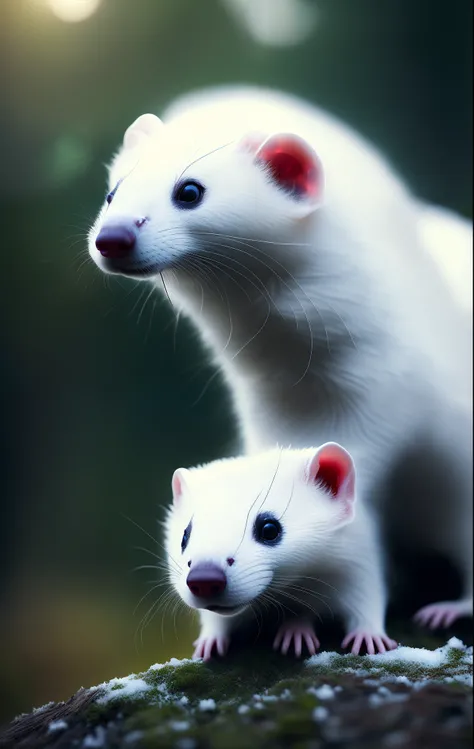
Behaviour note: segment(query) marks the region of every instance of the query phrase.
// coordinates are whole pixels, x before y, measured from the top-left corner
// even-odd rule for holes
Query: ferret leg
[[[473,500],[472,452],[471,446],[467,454],[461,453],[462,460],[450,467],[450,485],[446,487],[447,495],[441,497],[443,511],[439,515],[437,525],[430,529],[433,547],[448,557],[462,575],[463,594],[459,600],[435,602],[424,607],[416,613],[414,619],[419,624],[434,629],[450,627],[459,618],[473,615],[473,533],[472,528]],[[465,463],[470,470],[465,470]]]
[[[286,655],[290,649],[293,641],[295,654],[299,658],[302,653],[303,644],[305,644],[310,655],[314,655],[320,644],[313,627],[311,623],[308,619],[300,618],[302,619],[293,619],[283,623],[280,627],[276,635],[273,645],[274,650],[280,649],[282,654]]]
[[[209,611],[201,610],[200,615],[201,627],[199,636],[193,644],[195,648],[193,655],[194,659],[202,658],[206,661],[210,660],[213,654],[216,653],[222,657],[226,654],[230,643],[230,638],[231,632],[234,626],[234,617],[225,617]]]
[[[466,526],[461,533],[461,538],[457,537],[458,544],[453,544],[450,555],[453,562],[457,565],[463,576],[463,594],[460,600],[436,602],[423,607],[414,615],[414,621],[433,630],[440,628],[448,628],[459,618],[473,616],[473,564],[472,535],[467,522]]]
[[[351,653],[358,654],[364,645],[369,654],[382,653],[397,647],[397,643],[386,635],[385,628],[386,590],[380,562],[380,555],[376,551],[375,539],[367,539],[365,550],[361,550],[361,556],[353,560],[349,566],[344,583],[339,590],[339,602],[345,621],[347,634],[342,642],[342,647],[346,648],[352,643]]]
[[[456,601],[446,601],[430,604],[422,608],[415,614],[414,619],[420,625],[425,626],[433,630],[440,628],[448,628],[459,618],[473,615],[473,597],[469,598],[465,597]]]

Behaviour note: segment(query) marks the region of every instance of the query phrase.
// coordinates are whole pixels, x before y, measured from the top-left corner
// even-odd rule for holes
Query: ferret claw
[[[447,628],[451,626],[455,620],[464,616],[472,616],[472,605],[471,601],[462,600],[454,601],[440,602],[428,605],[420,609],[414,616],[414,621],[421,626],[425,626],[433,630],[440,628]]]
[[[384,653],[397,647],[398,643],[384,634],[373,634],[372,632],[363,630],[358,630],[348,633],[340,645],[345,649],[353,641],[351,653],[355,655],[359,654],[362,647],[365,643],[367,654],[372,655],[379,653]]]
[[[295,656],[300,657],[302,653],[303,641],[310,655],[314,655],[320,645],[319,641],[311,624],[305,621],[299,620],[294,620],[285,623],[280,627],[276,635],[273,645],[274,650],[281,649],[282,654],[287,655],[293,640],[294,643]]]
[[[212,657],[214,651],[216,651],[219,656],[223,657],[227,652],[229,645],[229,639],[221,636],[215,637],[202,637],[197,639],[193,644],[195,648],[193,655],[194,660],[202,658],[205,661],[209,661]]]

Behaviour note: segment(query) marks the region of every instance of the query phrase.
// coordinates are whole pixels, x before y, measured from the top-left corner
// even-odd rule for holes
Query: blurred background
[[[105,167],[128,125],[143,111],[160,111],[174,97],[194,87],[223,82],[248,82],[278,87],[311,99],[352,124],[382,149],[418,195],[471,216],[472,0],[393,0],[0,0],[0,46],[2,78],[0,134],[0,205],[2,257],[2,429],[0,519],[0,686],[0,722],[51,700],[66,699],[80,687],[146,668],[153,662],[188,655],[195,630],[191,616],[160,603],[144,618],[165,588],[150,589],[162,576],[152,568],[134,570],[161,557],[159,520],[169,498],[172,469],[230,454],[237,444],[224,389],[218,380],[198,399],[212,371],[187,322],[181,321],[176,332],[168,304],[141,284],[103,277],[86,256],[86,233],[105,194]]]

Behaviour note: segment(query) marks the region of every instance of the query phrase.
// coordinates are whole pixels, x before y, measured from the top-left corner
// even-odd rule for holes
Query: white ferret
[[[319,646],[313,620],[329,612],[343,616],[346,634],[341,646],[352,645],[352,653],[358,653],[363,645],[369,653],[384,652],[397,646],[386,634],[384,625],[386,596],[374,517],[360,503],[356,509],[356,474],[351,455],[336,443],[327,443],[320,447],[301,450],[273,450],[255,455],[221,460],[194,469],[177,469],[172,478],[173,500],[166,522],[166,543],[171,583],[183,601],[200,612],[201,628],[194,655],[208,660],[215,650],[222,656],[227,650],[232,635],[245,618],[269,615],[276,624],[274,646],[286,654],[292,647],[298,657],[304,649],[313,655]]]
[[[403,543],[446,554],[462,574],[464,590],[461,600],[434,603],[418,612],[418,621],[435,627],[472,613],[472,245],[470,225],[452,213],[417,202],[375,149],[350,129],[318,109],[287,95],[253,88],[230,88],[202,92],[179,100],[161,120],[150,114],[141,116],[126,131],[124,141],[109,170],[110,193],[90,233],[90,254],[101,270],[162,284],[174,305],[192,319],[228,382],[247,455],[279,444],[299,448],[337,440],[353,455],[358,472],[358,494],[363,506],[377,516],[377,527]]]

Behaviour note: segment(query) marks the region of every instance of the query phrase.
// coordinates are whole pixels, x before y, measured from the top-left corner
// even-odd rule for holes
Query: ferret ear
[[[322,165],[315,151],[303,138],[291,133],[285,133],[263,136],[256,133],[251,133],[243,139],[241,144],[244,149],[252,153],[256,164],[264,168],[278,187],[312,210],[318,207],[322,201],[324,188],[324,178]]]
[[[344,504],[347,515],[352,515],[355,498],[355,469],[352,457],[342,446],[334,442],[328,442],[320,447],[309,463],[307,475],[308,481],[315,484],[327,492],[329,496],[335,500]]]
[[[134,148],[145,139],[151,137],[160,131],[163,126],[162,121],[154,114],[147,113],[140,116],[129,126],[124,135],[123,143],[124,149],[129,149]]]
[[[173,495],[173,501],[175,506],[179,505],[183,495],[186,484],[186,475],[188,474],[188,470],[184,468],[180,468],[174,471],[171,484]]]

